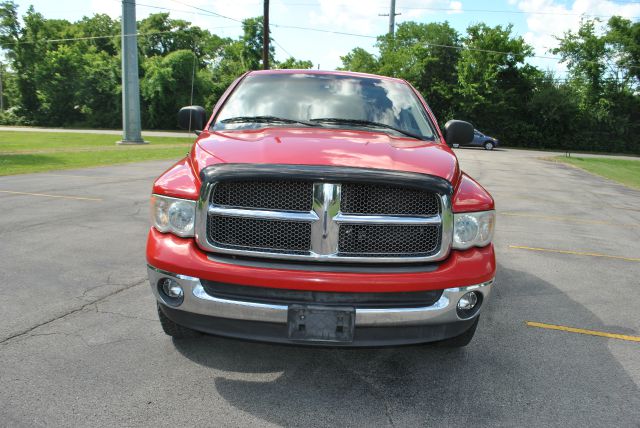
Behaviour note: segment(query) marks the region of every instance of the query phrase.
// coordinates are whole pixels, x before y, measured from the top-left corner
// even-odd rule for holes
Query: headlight
[[[493,237],[495,224],[495,211],[491,211],[475,212],[454,214],[454,226],[453,249],[467,249],[473,246],[482,247],[491,243]]]
[[[152,195],[151,202],[151,215],[152,225],[159,231],[164,233],[169,232],[182,237],[190,237],[194,236],[195,213],[196,201],[168,197],[156,195]]]

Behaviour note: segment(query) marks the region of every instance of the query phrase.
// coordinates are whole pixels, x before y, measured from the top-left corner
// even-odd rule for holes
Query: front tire
[[[469,329],[460,335],[438,342],[438,345],[448,348],[459,348],[467,346],[471,341],[475,333],[479,320],[479,315]]]
[[[485,150],[493,150],[495,146],[493,142],[488,141],[484,143],[484,146]]]
[[[196,331],[178,324],[173,321],[166,316],[162,310],[159,303],[157,305],[157,309],[160,323],[165,334],[172,337],[176,339],[180,339],[193,338],[200,336],[200,333]]]

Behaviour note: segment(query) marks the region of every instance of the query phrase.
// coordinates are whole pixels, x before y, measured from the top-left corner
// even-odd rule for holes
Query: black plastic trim
[[[431,306],[440,299],[444,290],[432,290],[408,292],[331,292],[272,288],[232,284],[200,279],[201,283],[206,292],[211,296],[224,299],[245,301],[257,303],[286,305],[295,304],[319,304],[329,306],[342,306],[346,305],[358,308],[402,308]]]
[[[202,169],[199,176],[203,182],[209,182],[229,180],[239,181],[244,180],[254,180],[258,178],[304,180],[318,182],[347,182],[370,183],[404,186],[420,190],[429,190],[444,195],[453,196],[453,187],[450,182],[440,177],[418,173],[380,169],[349,167],[281,164],[241,164],[227,164],[213,165]]]
[[[276,259],[260,259],[251,257],[221,254],[207,253],[209,259],[215,262],[265,269],[274,269],[303,271],[326,272],[360,273],[367,274],[396,273],[412,273],[433,272],[437,270],[439,265],[437,262],[431,262],[420,264],[413,263],[401,264],[357,264],[304,261],[280,261]]]

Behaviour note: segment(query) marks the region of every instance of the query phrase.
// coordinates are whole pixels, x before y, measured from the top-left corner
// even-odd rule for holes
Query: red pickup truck
[[[196,130],[198,137],[189,154],[162,174],[154,183],[151,201],[152,223],[147,242],[148,273],[163,331],[175,338],[191,337],[201,333],[293,344],[341,346],[381,346],[439,341],[450,346],[464,346],[471,340],[494,281],[496,266],[492,242],[495,220],[494,201],[487,191],[459,168],[457,158],[447,145],[464,144],[473,139],[473,127],[465,121],[448,121],[442,134],[425,100],[409,83],[400,79],[358,73],[303,70],[252,71],[237,79],[221,97],[209,119],[201,106],[187,106],[178,113],[180,126]]]

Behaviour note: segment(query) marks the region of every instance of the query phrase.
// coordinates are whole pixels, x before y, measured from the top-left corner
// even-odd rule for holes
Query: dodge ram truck
[[[421,94],[403,79],[357,73],[308,70],[250,71],[236,80],[219,99],[210,117],[201,106],[185,106],[178,114],[178,124],[199,134],[188,155],[169,168],[154,182],[151,199],[151,221],[146,250],[148,274],[163,331],[177,339],[205,334],[291,344],[337,346],[388,346],[432,342],[458,347],[468,345],[475,332],[482,306],[486,306],[497,268],[492,244],[495,222],[494,200],[486,190],[463,171],[449,145],[463,145],[473,140],[473,126],[466,121],[450,120],[441,131],[434,116]]]

